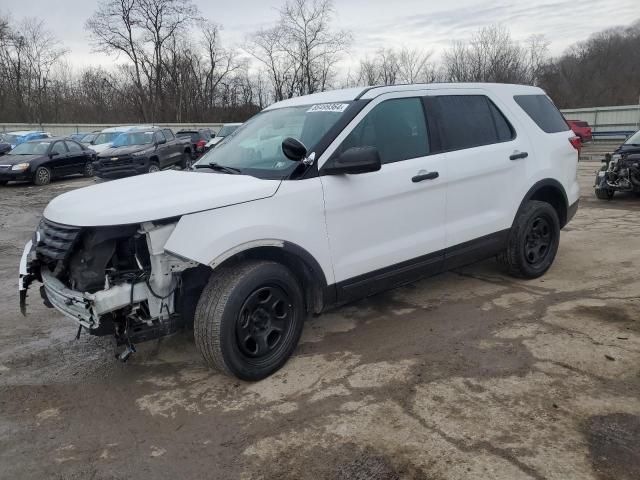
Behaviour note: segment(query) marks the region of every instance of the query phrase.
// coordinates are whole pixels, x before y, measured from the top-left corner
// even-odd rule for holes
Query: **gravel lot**
[[[18,259],[47,202],[60,193],[92,183],[85,179],[62,180],[47,187],[17,185],[0,188],[0,283],[0,478],[113,479],[117,478],[322,479],[636,479],[640,478],[640,274],[640,199],[616,197],[613,202],[597,202],[590,186],[599,163],[585,162],[579,166],[584,193],[577,216],[563,232],[559,254],[551,271],[539,281],[518,281],[501,275],[494,260],[457,270],[340,309],[309,321],[295,356],[277,375],[256,384],[241,383],[203,368],[189,332],[143,345],[126,366],[115,362],[112,340],[84,336],[75,341],[76,328],[63,316],[42,306],[35,289],[30,296],[30,316],[20,316],[16,292]]]

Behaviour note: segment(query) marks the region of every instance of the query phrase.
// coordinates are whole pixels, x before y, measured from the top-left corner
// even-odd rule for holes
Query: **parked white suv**
[[[47,205],[42,222],[25,250],[20,267],[21,305],[25,306],[26,290],[34,279],[43,283],[43,300],[96,336],[112,334],[126,347],[121,358],[126,359],[136,343],[165,335],[192,324],[197,345],[208,365],[245,380],[259,380],[279,369],[295,349],[307,315],[464,264],[497,256],[510,274],[532,279],[545,273],[555,258],[561,229],[576,212],[579,194],[576,175],[578,155],[568,124],[541,89],[527,86],[486,84],[441,84],[362,88],[333,91],[282,101],[264,110],[205,156],[196,172],[165,171],[92,186],[62,194]]]

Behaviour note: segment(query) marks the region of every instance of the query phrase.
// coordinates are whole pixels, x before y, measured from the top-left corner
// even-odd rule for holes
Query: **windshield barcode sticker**
[[[338,103],[333,103],[329,104],[321,104],[313,105],[306,113],[315,112],[332,112],[341,113],[345,111],[350,104]]]

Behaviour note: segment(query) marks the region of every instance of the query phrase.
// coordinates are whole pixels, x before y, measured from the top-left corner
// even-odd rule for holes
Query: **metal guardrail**
[[[61,124],[45,123],[41,124],[33,123],[0,123],[0,132],[21,131],[25,130],[28,131],[33,130],[49,132],[52,136],[64,136],[82,132],[90,132],[99,131],[120,125],[121,124]],[[211,123],[157,123],[153,125],[171,128],[174,132],[183,129],[189,129],[210,128],[216,132],[222,127],[223,123],[217,122]],[[149,125],[148,123],[143,125]]]

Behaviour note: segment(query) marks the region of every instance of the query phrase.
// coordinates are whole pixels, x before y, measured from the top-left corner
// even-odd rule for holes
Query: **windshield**
[[[117,147],[137,145],[141,145],[150,144],[153,142],[153,136],[154,132],[149,131],[147,132],[140,132],[122,133],[114,140],[113,145],[114,148]]]
[[[113,142],[115,138],[119,136],[122,132],[110,132],[108,133],[101,133],[95,138],[94,143],[95,145],[99,145],[107,143]]]
[[[44,155],[49,147],[49,142],[26,142],[28,143],[23,143],[15,147],[10,153],[13,155]]]
[[[625,143],[625,144],[636,145],[640,144],[640,130],[638,131],[630,137],[629,137]]]
[[[2,138],[3,138],[5,142],[16,145],[15,144],[19,142],[18,141],[19,137],[15,135],[7,134],[3,134]]]
[[[224,125],[217,134],[216,136],[220,137],[224,137],[229,135],[235,131],[239,126],[240,125]]]
[[[349,104],[325,104],[283,108],[260,113],[229,135],[218,146],[207,153],[198,161],[196,165],[205,165],[214,163],[239,170],[243,173],[263,178],[283,178],[297,166],[297,162],[292,161],[284,156],[281,146],[284,139],[292,137],[302,142],[307,148],[309,153],[313,152],[320,140],[344,113]]]
[[[88,134],[84,136],[80,139],[81,144],[82,143],[89,143],[96,138],[96,134]]]

